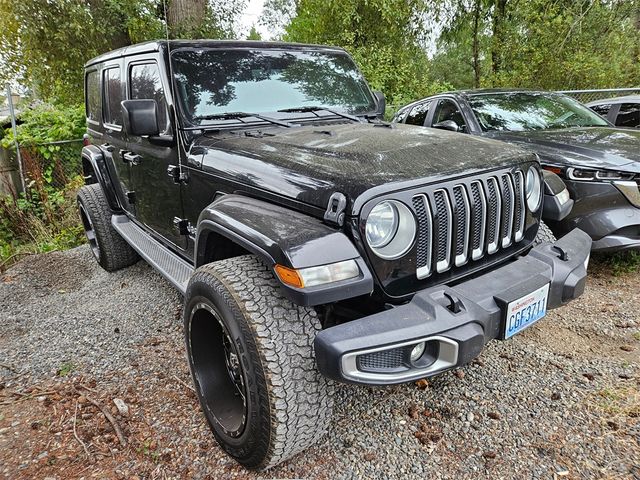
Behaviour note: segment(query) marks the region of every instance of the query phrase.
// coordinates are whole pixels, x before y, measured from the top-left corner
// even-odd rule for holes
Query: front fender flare
[[[360,268],[361,275],[356,278],[313,287],[299,289],[282,283],[286,295],[295,303],[302,305],[315,305],[324,304],[371,293],[373,289],[373,278],[366,264],[356,248],[346,234],[325,224],[320,220],[296,211],[261,200],[237,194],[228,194],[219,198],[201,212],[198,222],[195,251],[195,266],[200,266],[207,261],[205,248],[207,244],[208,234],[215,233],[225,237],[258,256],[270,267],[279,264],[289,268],[298,269],[334,263],[354,259]]]

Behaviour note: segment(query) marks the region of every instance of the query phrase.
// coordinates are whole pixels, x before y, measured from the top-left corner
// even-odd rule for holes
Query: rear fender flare
[[[116,195],[114,185],[108,172],[104,156],[99,148],[94,145],[83,146],[81,154],[83,167],[83,172],[87,183],[99,183],[104,193],[108,203],[112,211],[117,212],[122,210]],[[87,166],[91,167],[89,172]]]

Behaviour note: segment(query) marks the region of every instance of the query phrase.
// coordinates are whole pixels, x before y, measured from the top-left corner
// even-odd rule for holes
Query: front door
[[[126,155],[131,166],[131,185],[135,193],[135,202],[136,220],[182,251],[186,246],[186,237],[180,233],[178,222],[182,217],[181,188],[167,172],[169,165],[178,165],[177,146],[162,146],[148,138],[129,135]],[[127,63],[127,90],[129,99],[155,99],[158,106],[158,119],[161,135],[171,135],[173,127],[169,118],[165,92],[165,83],[155,58],[151,57],[143,59],[137,58]]]

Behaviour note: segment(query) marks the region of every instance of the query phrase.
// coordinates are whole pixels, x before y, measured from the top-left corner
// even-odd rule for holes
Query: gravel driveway
[[[192,391],[182,344],[179,294],[142,262],[117,273],[107,274],[97,266],[86,246],[74,250],[29,257],[13,267],[0,279],[0,473],[7,478],[341,478],[640,478],[640,273],[610,276],[605,257],[593,260],[586,294],[580,301],[550,313],[544,320],[508,342],[492,342],[473,364],[424,382],[388,388],[338,387],[333,429],[318,445],[267,473],[249,473],[228,459],[213,441]],[[116,408],[113,398],[123,400],[125,407]],[[115,433],[113,423],[122,431],[122,442]]]

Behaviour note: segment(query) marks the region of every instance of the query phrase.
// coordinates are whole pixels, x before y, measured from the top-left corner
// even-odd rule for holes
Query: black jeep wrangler
[[[249,468],[269,468],[318,441],[331,418],[333,380],[378,386],[412,381],[463,365],[478,355],[489,340],[509,338],[583,292],[591,239],[577,229],[556,242],[540,219],[543,194],[540,168],[536,156],[497,141],[381,121],[385,97],[372,93],[350,56],[339,48],[296,44],[218,41],[170,41],[135,45],[97,57],[86,64],[86,110],[89,139],[81,155],[87,185],[78,194],[78,206],[90,246],[99,264],[109,272],[132,264],[142,257],[184,294],[184,331],[188,360],[202,408],[218,442],[232,457]]]

